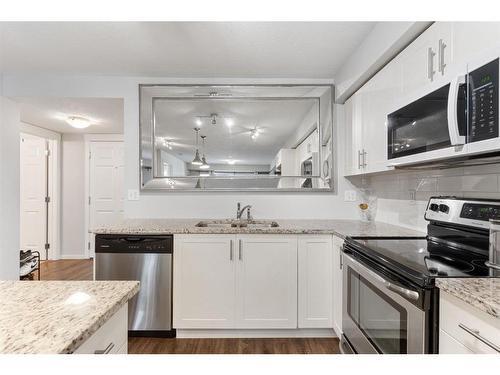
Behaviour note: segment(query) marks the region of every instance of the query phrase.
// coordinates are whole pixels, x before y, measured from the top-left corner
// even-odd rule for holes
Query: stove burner
[[[459,259],[454,259],[446,256],[438,255],[431,255],[424,258],[429,272],[432,274],[436,274],[439,276],[447,276],[450,269],[457,270],[464,272],[471,272],[474,268],[473,264]]]

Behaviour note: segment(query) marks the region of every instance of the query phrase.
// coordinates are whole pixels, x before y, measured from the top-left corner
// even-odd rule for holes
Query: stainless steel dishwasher
[[[140,291],[134,298],[129,301],[128,319],[130,336],[143,336],[174,337],[176,332],[172,328],[172,271],[173,235],[128,235],[100,234],[95,237],[95,280],[140,280]]]

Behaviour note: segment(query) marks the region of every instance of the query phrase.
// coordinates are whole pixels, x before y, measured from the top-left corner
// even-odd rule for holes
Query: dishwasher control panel
[[[125,252],[136,253],[173,253],[173,235],[127,235],[105,234],[97,234],[95,240],[95,253],[121,253]]]

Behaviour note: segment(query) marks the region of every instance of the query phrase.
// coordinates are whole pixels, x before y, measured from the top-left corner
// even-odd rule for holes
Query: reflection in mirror
[[[332,87],[328,86],[169,86],[141,85],[141,172],[143,188],[157,189],[206,190],[268,190],[281,189],[292,190],[331,189]]]

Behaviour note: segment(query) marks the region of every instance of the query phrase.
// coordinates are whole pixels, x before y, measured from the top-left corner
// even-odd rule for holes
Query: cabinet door
[[[455,22],[452,24],[453,32],[453,58],[457,64],[464,65],[482,57],[484,53],[488,55],[493,51],[498,51],[500,48],[500,22]]]
[[[388,169],[387,146],[387,116],[391,111],[394,105],[394,98],[401,96],[401,66],[398,60],[393,60],[390,64],[385,67],[364,86],[362,94],[363,130],[362,162],[365,173],[380,172]]]
[[[247,236],[237,236],[238,244],[236,257],[237,265],[237,289],[236,328],[297,328],[297,236],[259,235],[249,235]]]
[[[332,272],[333,268],[332,255],[332,236],[300,236],[298,243],[298,328],[332,328],[332,305],[333,293]]]
[[[235,274],[235,262],[234,235],[175,235],[174,239],[175,243],[174,251],[173,314],[173,328],[234,328]]]
[[[345,176],[363,174],[364,172],[361,166],[361,158],[363,130],[362,117],[362,105],[360,92],[358,91],[346,101],[344,105],[345,119],[345,127],[346,135],[345,140],[346,146],[346,153]]]
[[[412,97],[413,93],[425,92],[427,88],[431,89],[433,85],[437,88],[441,85],[446,84],[449,77],[456,74],[453,58],[453,50],[452,23],[448,22],[436,22],[425,31],[400,54],[402,66],[402,87],[404,96]]]
[[[333,307],[333,327],[338,337],[341,337],[342,333],[342,291],[343,287],[342,282],[342,264],[341,259],[342,253],[343,239],[335,236],[333,238]]]

